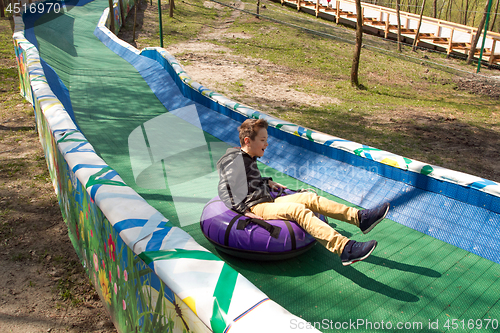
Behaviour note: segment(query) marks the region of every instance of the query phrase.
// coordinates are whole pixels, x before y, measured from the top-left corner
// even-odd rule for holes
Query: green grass
[[[227,85],[229,89],[230,90],[236,93],[242,93],[245,91],[244,86],[244,81],[241,79],[234,82],[228,83]]]
[[[229,10],[220,10],[205,7],[202,2],[196,1],[176,1],[175,14],[171,19],[167,5],[168,1],[162,1],[162,27],[164,38],[164,47],[193,39],[200,33],[202,29],[210,30],[219,20],[224,20],[229,14]],[[138,37],[138,42],[153,46],[159,46],[158,10],[153,6],[153,10],[145,13],[144,20],[144,25],[154,25],[154,29],[149,29],[149,33]],[[133,23],[133,11],[131,11],[123,29],[132,31]]]
[[[0,21],[0,106],[0,119],[9,116],[9,110],[19,104],[26,103],[19,93],[19,80],[12,36],[12,30],[11,23],[8,18],[1,18]]]
[[[241,16],[231,29],[232,32],[244,32],[255,37],[248,39],[233,39],[212,42],[228,47],[236,54],[264,59],[278,65],[285,66],[298,73],[307,73],[311,78],[310,82],[293,87],[298,91],[341,99],[340,109],[356,108],[358,113],[365,114],[376,108],[386,111],[404,107],[432,109],[446,109],[450,112],[464,112],[473,122],[488,122],[494,109],[499,109],[498,103],[487,98],[466,93],[457,93],[452,74],[432,69],[428,69],[424,66],[382,54],[366,49],[362,52],[360,72],[360,81],[367,89],[361,90],[350,87],[351,58],[353,47],[349,44],[341,44],[312,35],[308,35],[291,28],[280,26],[279,30],[273,29],[277,26],[269,21],[255,19],[250,16]]]
[[[0,165],[0,172],[4,172],[10,177],[11,177],[22,171],[25,166],[26,166],[26,162],[25,162],[21,160],[17,161],[14,161],[10,162]]]

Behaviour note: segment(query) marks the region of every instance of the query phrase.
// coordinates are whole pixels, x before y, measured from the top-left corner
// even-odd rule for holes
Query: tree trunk
[[[114,34],[115,34],[115,30],[114,15],[113,4],[113,0],[110,0],[108,1],[109,5],[109,9],[110,25],[109,30]]]
[[[476,12],[478,12],[478,0],[475,0],[474,3],[474,4],[471,9],[472,15],[472,24],[471,22],[470,26],[475,26]]]
[[[477,44],[479,40],[481,33],[485,24],[486,19],[488,12],[488,8],[489,2],[491,0],[486,1],[486,4],[483,17],[480,22],[475,37],[471,46],[467,60],[467,64],[471,64],[476,50]]]
[[[125,22],[125,11],[124,7],[123,2],[124,1],[120,0],[117,2],[119,3],[120,11],[121,22],[121,26],[123,26]],[[3,0],[0,0],[1,1]]]
[[[423,15],[425,6],[426,0],[423,0],[423,1],[420,14],[418,27],[416,33],[414,41],[412,48],[413,51],[415,51],[418,43],[418,38],[422,22]]]
[[[434,0],[433,9],[433,17],[436,18],[437,18],[437,0]]]
[[[439,12],[436,18],[441,19],[442,19],[442,13],[443,9],[446,4],[446,3],[447,2],[443,1],[439,10]],[[448,0],[450,1],[452,0]]]
[[[171,17],[173,17],[173,11],[175,7],[175,3],[174,0],[170,0],[169,7],[169,17],[173,18]]]
[[[359,88],[358,72],[359,68],[360,58],[362,45],[363,27],[363,21],[361,4],[361,0],[356,0],[357,23],[356,28],[356,42],[351,71],[351,86]]]
[[[499,8],[499,6],[500,0],[497,0],[496,9],[494,10],[494,14],[491,26],[491,30],[494,31],[496,21]],[[499,28],[498,27],[497,32],[500,32],[500,25]]]
[[[397,37],[398,47],[398,51],[401,52],[402,52],[401,45],[401,27],[400,8],[400,0],[396,0],[397,21],[398,29]]]
[[[465,2],[464,4],[464,0],[462,0],[460,13],[459,22],[460,23],[464,25],[466,25],[468,12],[468,0],[465,0]]]
[[[140,0],[134,0],[134,20],[133,33],[133,37],[132,41],[135,42],[136,29],[137,15],[137,9]]]
[[[445,20],[450,21],[451,9],[450,11],[452,4],[453,0],[449,0],[447,6],[445,14]]]

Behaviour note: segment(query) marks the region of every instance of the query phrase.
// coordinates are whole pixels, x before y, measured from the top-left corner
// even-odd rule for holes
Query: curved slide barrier
[[[264,330],[283,331],[290,329],[290,322],[305,323],[303,319],[294,316],[271,300],[242,276],[217,257],[199,245],[185,232],[169,223],[164,217],[128,186],[123,181],[95,152],[92,146],[78,129],[48,84],[36,47],[25,38],[23,19],[16,17],[16,31],[14,39],[21,80],[21,92],[34,106],[40,139],[44,149],[48,166],[64,219],[68,225],[72,242],[83,264],[120,332],[230,332],[243,332]],[[107,8],[102,16],[104,21],[108,15]],[[103,24],[99,28],[110,34]]]
[[[119,331],[228,332],[279,332],[321,329],[322,325],[308,325],[304,319],[291,314],[224,261],[200,245],[184,229],[199,215],[195,203],[177,194],[189,181],[181,170],[169,170],[168,160],[181,159],[183,151],[206,153],[216,162],[215,156],[238,139],[233,136],[238,123],[249,117],[266,117],[270,124],[270,146],[261,162],[284,176],[289,176],[358,205],[369,206],[383,200],[392,200],[394,208],[388,217],[395,221],[392,232],[408,227],[464,250],[463,259],[473,253],[486,259],[477,259],[471,265],[486,266],[481,276],[488,280],[498,272],[500,242],[496,232],[500,223],[500,185],[491,181],[418,162],[370,147],[319,133],[270,117],[218,94],[193,81],[164,49],[150,48],[139,51],[120,40],[105,27],[108,16],[107,1],[73,3],[76,7],[63,16],[72,18],[97,10],[103,13],[93,34],[111,50],[130,63],[142,76],[158,99],[168,111],[137,127],[128,137],[132,180],[121,171],[117,172],[102,159],[80,129],[71,105],[67,86],[51,72],[52,67],[40,58],[33,17],[17,18],[14,39],[21,80],[21,92],[34,106],[39,133],[56,193],[75,248]],[[193,216],[179,214],[178,221],[170,221],[132,188],[130,182],[139,187],[153,189],[168,189],[173,206],[192,208]],[[389,297],[397,308],[405,306],[401,302],[418,303],[419,297],[379,283],[371,277],[367,281],[348,275],[349,279],[376,293]],[[180,140],[167,152],[158,150],[150,139],[153,135],[162,140],[165,133],[189,134],[189,140]],[[389,263],[392,268],[408,272],[423,271],[422,279],[438,279],[443,275],[434,269]],[[188,170],[192,178],[206,178],[213,182],[214,166]],[[483,304],[491,299],[488,293],[479,293],[480,297],[473,300]],[[209,133],[225,143],[209,141],[204,141]],[[497,309],[496,299],[484,316]],[[280,156],[282,161],[271,160],[266,156]],[[312,321],[320,317],[309,314],[306,319]],[[287,309],[300,316],[292,304]],[[206,190],[199,185],[197,193]],[[163,184],[156,179],[168,179]]]

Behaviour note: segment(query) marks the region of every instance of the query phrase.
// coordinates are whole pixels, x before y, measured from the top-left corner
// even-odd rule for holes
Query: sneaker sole
[[[372,249],[371,249],[369,253],[368,253],[364,256],[360,258],[355,259],[351,261],[343,262],[342,263],[343,266],[347,266],[359,261],[361,261],[369,257],[376,247],[378,243],[376,241],[375,244]]]
[[[386,217],[388,213],[390,208],[390,204],[389,204],[383,216],[378,220],[373,223],[369,228],[362,232],[363,234],[367,234],[369,232],[379,223]]]

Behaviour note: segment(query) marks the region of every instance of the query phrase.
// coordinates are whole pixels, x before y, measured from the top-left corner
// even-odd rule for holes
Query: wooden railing
[[[477,28],[447,21],[424,16],[422,18],[422,27],[417,34],[417,29],[421,15],[400,11],[401,27],[401,34],[407,38],[416,39],[416,43],[424,47],[430,46],[445,50],[448,55],[453,52],[468,55],[475,36],[477,32]],[[287,5],[313,13],[318,17],[320,15],[337,23],[356,23],[357,15],[354,1],[346,0],[332,1],[328,7],[326,0],[280,0],[282,5]],[[395,9],[380,6],[362,2],[362,14],[364,25],[383,32],[385,38],[394,37],[398,30],[397,19],[397,13]],[[486,37],[482,60],[488,59],[489,64],[500,63],[500,40],[500,33],[488,31]],[[481,43],[482,35],[476,49],[475,56],[479,56]]]

